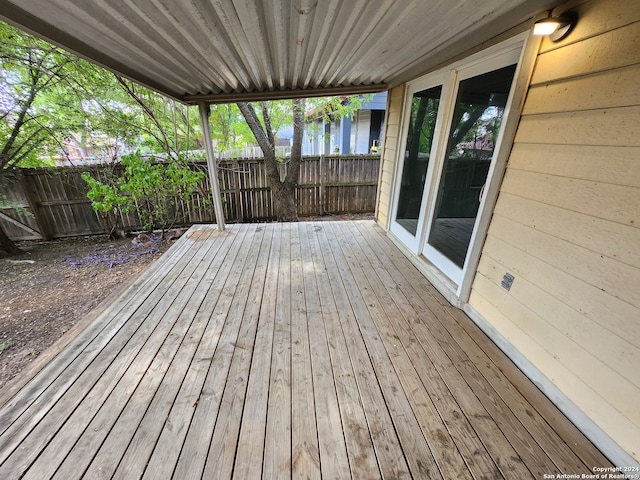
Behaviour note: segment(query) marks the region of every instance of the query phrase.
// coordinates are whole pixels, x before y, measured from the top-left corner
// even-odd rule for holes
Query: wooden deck
[[[0,413],[0,479],[87,478],[149,479],[306,478],[445,478],[543,478],[543,474],[581,474],[610,464],[485,337],[462,312],[450,306],[371,221],[232,225],[222,234],[210,226],[194,226],[88,328],[6,403]]]

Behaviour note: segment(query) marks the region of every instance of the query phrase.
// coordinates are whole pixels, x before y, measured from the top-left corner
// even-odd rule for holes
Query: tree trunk
[[[285,222],[298,222],[297,207],[295,196],[295,188],[298,182],[302,153],[302,139],[304,127],[304,119],[305,99],[292,99],[293,115],[293,124],[294,130],[293,141],[286,175],[283,181],[280,180],[279,170],[277,168],[277,161],[274,154],[272,159],[265,155],[265,160],[267,163],[267,171],[272,189],[274,201],[274,210],[277,214],[278,221]],[[273,169],[268,166],[273,164]]]
[[[276,156],[274,134],[265,103],[261,103],[264,125],[261,123],[252,105],[248,103],[241,103],[237,104],[254,135],[263,152],[267,178],[271,187],[273,203],[273,211],[278,222],[298,222],[297,208],[294,191],[298,178],[300,166],[303,126],[304,100],[294,100],[292,104],[294,121],[294,139],[287,174],[284,180],[281,180]]]
[[[294,198],[294,186],[286,182],[280,182],[278,178],[275,182],[269,179],[271,187],[273,200],[274,213],[276,213],[277,221],[282,222],[298,222],[297,207]]]
[[[283,182],[280,176],[280,172],[274,150],[269,149],[263,152],[267,179],[271,188],[273,205],[273,212],[279,222],[294,222],[298,221],[297,210],[294,194],[295,182],[291,181],[288,174]],[[292,165],[288,165],[288,171]]]
[[[6,234],[0,226],[0,256],[2,256],[2,252],[6,252],[8,256],[16,255],[22,253],[22,252],[10,238]]]

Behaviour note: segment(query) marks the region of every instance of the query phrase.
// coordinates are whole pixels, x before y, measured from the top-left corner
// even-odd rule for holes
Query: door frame
[[[425,215],[425,230],[420,252],[455,284],[459,286],[463,281],[466,273],[471,248],[476,242],[478,221],[484,210],[484,192],[474,222],[474,228],[470,239],[464,264],[461,268],[445,255],[429,244],[429,240],[436,206],[435,197],[438,193],[443,174],[443,169],[446,162],[445,156],[447,147],[453,114],[460,84],[463,81],[501,68],[506,66],[515,64],[516,66],[503,116],[503,121],[508,117],[512,100],[518,65],[521,55],[521,42],[516,43],[498,51],[487,55],[475,61],[463,64],[456,68],[451,68],[450,87],[452,92],[451,101],[446,107],[444,126],[438,144],[438,153],[435,159],[434,168],[438,167],[432,176],[430,187],[434,201],[429,205]],[[487,175],[486,183],[490,183],[494,172],[497,155],[501,151],[504,137],[502,123],[498,137],[495,142],[494,154]]]
[[[397,145],[391,208],[388,228],[393,235],[420,263],[420,268],[441,292],[456,305],[460,306],[469,301],[471,289],[488,229],[516,132],[539,45],[539,39],[527,31],[407,83],[404,93],[400,130],[400,140]],[[434,197],[439,184],[442,164],[440,152],[448,130],[458,83],[458,72],[475,70],[475,66],[484,64],[515,50],[519,50],[514,77],[504,113],[503,123],[489,171],[465,261],[457,282],[451,279],[451,272],[445,271],[422,254],[429,233]],[[434,161],[429,162],[418,227],[415,238],[397,233],[402,228],[394,227],[405,150],[410,116],[410,105],[414,93],[434,85],[431,80],[446,75],[441,100],[443,104],[438,113],[437,140],[436,147],[440,150]]]
[[[444,69],[434,73],[428,74],[412,82],[408,83],[404,93],[402,112],[401,142],[399,142],[398,158],[402,160],[397,162],[394,180],[394,192],[390,217],[390,230],[413,254],[418,255],[424,239],[424,209],[430,198],[430,190],[427,186],[433,170],[434,162],[431,157],[437,157],[437,145],[440,139],[443,120],[443,109],[439,105],[433,136],[434,141],[430,153],[430,158],[427,168],[425,184],[422,195],[420,212],[415,236],[411,235],[405,228],[396,221],[397,212],[404,166],[404,155],[406,148],[409,125],[411,121],[411,104],[415,93],[441,85],[440,105],[449,104],[450,86],[449,88],[450,76]]]

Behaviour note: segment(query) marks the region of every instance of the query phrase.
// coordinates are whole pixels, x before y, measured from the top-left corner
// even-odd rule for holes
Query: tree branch
[[[237,105],[244,117],[256,140],[266,157],[267,152],[272,152],[275,156],[275,150],[273,145],[269,140],[268,136],[258,117],[252,104],[245,102],[239,102]]]
[[[5,143],[3,148],[0,152],[0,167],[3,169],[7,167],[12,161],[10,153],[12,150],[21,128],[26,122],[25,118],[29,109],[34,101],[37,93],[35,84],[31,84],[31,86],[28,97],[22,105],[12,129],[10,136]]]
[[[275,151],[275,137],[271,120],[268,109],[268,105],[265,101],[261,102],[261,106],[264,124],[265,128],[264,129],[267,135],[268,142]]]
[[[163,146],[167,153],[171,152],[171,145],[165,132],[155,114],[147,104],[130,86],[121,76],[114,74],[115,77],[124,90],[143,110],[148,117],[156,127],[162,136],[161,139],[152,134]]]

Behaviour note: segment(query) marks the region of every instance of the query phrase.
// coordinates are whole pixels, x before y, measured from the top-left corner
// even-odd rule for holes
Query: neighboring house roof
[[[0,18],[38,35],[108,68],[178,100],[188,103],[233,101],[349,94],[382,91],[411,79],[447,60],[524,22],[530,23],[532,17],[555,2],[548,0],[500,0],[441,2],[418,0],[408,1],[386,0],[248,0],[241,2],[226,0],[177,0],[170,2],[151,0],[100,2],[93,0],[0,0]]]

